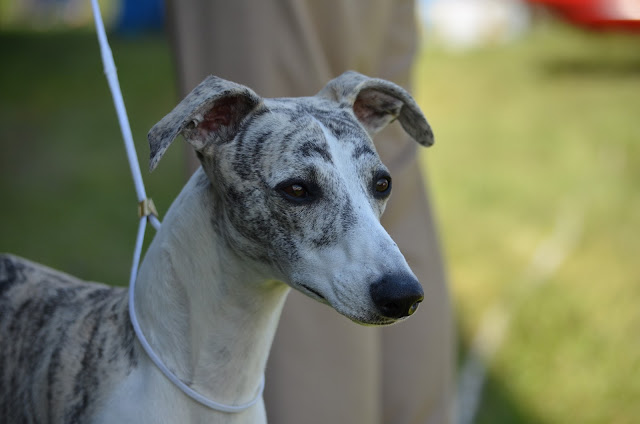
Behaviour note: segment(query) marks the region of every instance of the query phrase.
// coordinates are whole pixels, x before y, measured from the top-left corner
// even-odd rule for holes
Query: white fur
[[[192,178],[167,214],[141,265],[136,290],[136,308],[141,326],[153,348],[176,375],[200,393],[217,401],[230,404],[245,402],[253,398],[260,381],[288,287],[268,277],[265,269],[250,268],[234,254],[223,248],[211,229],[206,202],[206,190],[196,184],[202,172],[201,168]],[[233,414],[213,411],[190,399],[169,382],[146,356],[142,355],[141,365],[127,377],[109,397],[103,409],[97,415],[96,423],[194,423],[205,422],[228,423],[261,423],[266,421],[263,402],[259,403],[244,412]],[[205,256],[194,252],[209,252]]]
[[[200,393],[219,402],[231,404],[243,403],[253,398],[263,373],[278,321],[289,287],[282,282],[297,277],[274,274],[273,268],[244,260],[228,249],[219,241],[210,223],[209,196],[207,189],[196,183],[204,177],[200,168],[194,175],[167,214],[141,265],[136,291],[136,308],[141,326],[150,343],[170,369]],[[356,321],[372,308],[367,286],[391,269],[412,273],[402,255],[378,221],[382,210],[375,210],[362,190],[358,186],[349,195],[357,206],[357,236],[343,240],[335,246],[317,251],[302,252],[298,269],[315,271],[303,277],[305,282],[323,295],[337,311]],[[146,356],[142,355],[142,363],[109,397],[96,422],[101,424],[114,423],[266,423],[264,404],[260,402],[244,412],[232,414],[213,411],[188,398],[169,382]],[[340,143],[320,124],[337,163],[336,181],[348,188],[358,178],[346,155],[340,153]]]

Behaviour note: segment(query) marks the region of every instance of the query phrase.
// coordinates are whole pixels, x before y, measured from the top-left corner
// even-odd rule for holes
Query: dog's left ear
[[[197,152],[201,152],[216,142],[225,142],[233,140],[243,119],[252,111],[262,104],[262,99],[248,87],[213,76],[209,76],[188,94],[175,108],[153,127],[148,134],[150,149],[150,171],[154,170],[158,162],[174,139],[181,133]]]
[[[353,71],[348,71],[329,82],[317,95],[337,102],[345,107],[351,107],[356,117],[368,132],[372,136],[396,119],[400,122],[405,131],[416,141],[425,146],[431,146],[434,141],[433,133],[429,124],[415,101],[409,93],[401,87],[387,80],[371,78]]]

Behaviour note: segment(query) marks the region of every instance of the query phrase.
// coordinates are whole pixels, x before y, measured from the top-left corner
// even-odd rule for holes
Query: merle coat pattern
[[[391,177],[379,158],[370,137],[395,118],[418,143],[428,146],[434,142],[430,127],[409,93],[392,83],[349,72],[329,82],[317,96],[302,98],[263,99],[247,87],[209,76],[149,132],[152,171],[168,147],[180,133],[193,146],[202,164],[175,200],[141,265],[136,286],[136,312],[145,336],[164,361],[181,380],[206,397],[230,404],[242,403],[254,396],[263,371],[282,305],[290,286],[328,305],[355,322],[368,325],[389,325],[412,314],[424,294],[397,247],[378,222],[391,191]],[[232,414],[213,411],[185,396],[156,369],[140,346],[131,327],[126,290],[86,282],[17,257],[0,255],[0,422],[5,423],[256,423],[267,422],[262,401],[245,411]]]

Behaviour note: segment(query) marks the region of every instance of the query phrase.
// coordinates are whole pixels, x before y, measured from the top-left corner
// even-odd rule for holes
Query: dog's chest
[[[94,420],[94,424],[172,424],[176,423],[205,424],[266,424],[266,413],[262,399],[252,407],[240,413],[227,413],[215,411],[195,402],[183,394],[174,386],[147,360],[143,360],[141,364],[112,391],[102,404],[104,406],[98,410]]]

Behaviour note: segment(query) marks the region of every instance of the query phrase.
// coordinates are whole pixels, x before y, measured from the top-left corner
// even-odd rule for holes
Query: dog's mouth
[[[346,316],[353,322],[363,326],[379,327],[380,326],[388,326],[397,323],[403,319],[395,319],[383,317],[379,317],[371,318],[364,319],[360,317],[352,317]]]
[[[394,324],[403,319],[397,319],[380,316],[366,316],[354,315],[341,313],[355,323],[365,326],[386,326]],[[299,284],[300,287],[306,294],[322,303],[330,305],[327,299],[318,291],[304,284]]]
[[[299,286],[311,294],[318,300],[324,303],[328,303],[327,299],[320,293],[312,288],[306,285],[302,284]]]

